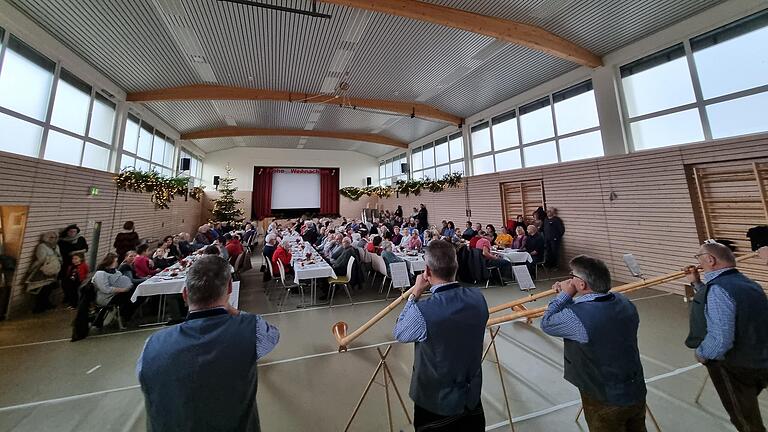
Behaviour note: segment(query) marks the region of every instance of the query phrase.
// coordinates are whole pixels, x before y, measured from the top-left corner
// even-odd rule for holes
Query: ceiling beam
[[[478,14],[462,10],[414,0],[320,0],[323,2],[363,9],[432,23],[464,30],[493,37],[511,43],[525,46],[593,68],[602,66],[602,61],[600,57],[582,47],[537,26],[490,16]]]
[[[201,84],[130,93],[126,96],[128,101],[137,102],[166,101],[215,100],[265,100],[334,105],[339,106],[343,104],[352,108],[363,108],[389,112],[416,117],[423,119],[440,121],[458,125],[464,124],[462,118],[442,111],[428,105],[416,102],[369,99],[347,98],[343,101],[339,96],[326,94],[304,93],[270,90]]]
[[[186,133],[181,135],[181,139],[186,140],[191,140],[213,138],[233,137],[256,136],[271,136],[316,137],[366,142],[387,145],[400,148],[408,148],[407,144],[385,136],[372,134],[330,131],[304,130],[302,129],[277,129],[255,128],[231,127],[223,127]]]

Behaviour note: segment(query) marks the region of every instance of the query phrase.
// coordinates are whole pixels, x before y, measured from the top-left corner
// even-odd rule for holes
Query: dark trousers
[[[758,396],[768,385],[768,369],[756,369],[735,367],[720,361],[709,361],[706,365],[711,379],[724,407],[728,413],[732,424],[741,432],[755,432],[766,431],[762,420],[758,402]]]
[[[581,396],[584,413],[590,432],[646,432],[645,419],[646,404],[644,400],[636,404],[628,406],[618,406],[605,404],[590,397],[582,392]]]
[[[66,279],[62,280],[61,283],[64,294],[64,303],[73,308],[76,308],[78,305],[78,300],[79,282],[73,281],[67,277]]]
[[[449,432],[480,432],[485,431],[485,418],[482,403],[480,403],[473,409],[466,409],[463,413],[453,416],[444,416],[433,413],[417,405],[414,406],[414,427],[416,432],[430,432],[434,431]]]
[[[135,303],[131,302],[131,297],[133,293],[133,289],[132,291],[118,293],[113,296],[109,303],[111,305],[115,305],[119,306],[121,319],[125,323],[129,322],[137,308],[141,305],[141,298]]]
[[[58,287],[59,282],[56,281],[41,288],[38,293],[33,296],[34,298],[33,313],[41,313],[45,311],[54,307],[50,300],[51,293]]]
[[[559,263],[559,256],[560,246],[561,240],[547,240],[545,243],[545,253],[546,257],[545,262],[545,266],[549,268],[558,267]]]

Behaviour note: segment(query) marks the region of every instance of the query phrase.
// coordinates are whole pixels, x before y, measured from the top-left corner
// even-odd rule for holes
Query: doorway
[[[23,240],[28,214],[28,206],[0,206],[0,320],[4,320],[6,316],[10,298],[12,284],[17,266]]]

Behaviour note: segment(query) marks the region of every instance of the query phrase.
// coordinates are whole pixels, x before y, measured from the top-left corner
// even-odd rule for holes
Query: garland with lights
[[[422,190],[427,190],[434,193],[438,193],[443,191],[447,188],[455,188],[461,186],[463,177],[461,173],[446,174],[441,180],[412,180],[408,181],[400,180],[396,181],[393,186],[372,186],[359,188],[357,187],[347,187],[340,189],[340,194],[354,201],[357,201],[364,196],[376,196],[380,198],[389,198],[395,193],[408,195],[412,194],[416,196],[420,195]]]
[[[151,199],[157,208],[168,209],[170,203],[174,198],[174,196],[185,196],[188,191],[188,184],[189,178],[185,177],[166,177],[154,171],[147,172],[128,168],[122,171],[113,178],[119,190],[131,191],[141,193],[152,193]],[[203,187],[195,187],[189,190],[189,196],[199,202],[203,194]]]

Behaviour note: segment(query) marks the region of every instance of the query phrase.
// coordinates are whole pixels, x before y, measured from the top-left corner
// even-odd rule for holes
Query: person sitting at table
[[[439,233],[442,237],[443,236],[445,231],[448,229],[448,225],[447,220],[442,220],[441,223],[441,227],[439,231]]]
[[[413,230],[410,236],[406,245],[407,250],[421,250],[423,243],[419,235],[418,230]]]
[[[477,243],[481,237],[482,230],[473,230],[474,234],[472,238],[469,239],[469,247],[473,249],[474,248],[475,248]]]
[[[403,237],[400,231],[400,227],[396,225],[394,226],[393,227],[393,232],[391,240],[394,246],[399,246],[402,241]]]
[[[120,315],[123,323],[129,322],[137,305],[130,300],[134,289],[132,280],[121,273],[117,271],[118,262],[116,254],[110,252],[100,261],[93,276],[91,281],[96,290],[96,305],[101,306],[114,305],[118,306]],[[116,316],[116,311],[113,310],[105,316],[100,324],[104,326],[108,325],[113,321]]]
[[[279,261],[283,264],[286,274],[294,272],[291,266],[292,256],[290,249],[290,244],[288,240],[283,240],[280,244],[276,249],[272,257],[273,273],[276,277],[280,274],[279,269],[277,263]]]
[[[158,273],[160,270],[154,268],[154,264],[149,257],[149,245],[145,243],[138,246],[137,251],[137,256],[134,261],[134,275],[138,278],[145,278],[150,277]]]
[[[507,227],[501,227],[501,234],[497,234],[494,244],[500,247],[507,248],[511,246],[513,242],[513,238],[508,232]]]
[[[512,242],[511,248],[518,250],[526,250],[526,242],[527,238],[526,231],[522,226],[517,226],[515,231],[516,235]]]
[[[424,231],[423,236],[423,247],[427,247],[433,241],[437,239],[439,239],[439,234],[438,234],[436,229],[429,229]]]
[[[178,259],[178,250],[172,252],[173,240],[173,236],[166,236],[161,243],[159,243],[157,248],[152,255],[153,262],[158,269],[163,269],[168,267],[175,263]]]
[[[244,231],[241,238],[241,242],[246,245],[250,243],[251,241],[256,239],[258,235],[256,230],[251,222],[247,222],[244,227]]]
[[[317,228],[314,222],[308,220],[304,225],[306,228],[302,234],[302,239],[307,242],[313,244],[316,242],[319,235]]]
[[[440,234],[442,237],[450,239],[454,237],[456,233],[456,230],[455,225],[453,221],[448,221],[445,228],[442,230]]]
[[[234,265],[236,258],[244,252],[243,246],[238,235],[234,233],[227,241],[225,248],[230,258],[230,264]],[[230,237],[230,234],[225,235]]]
[[[138,252],[131,250],[126,253],[123,261],[118,268],[118,271],[127,277],[130,278],[133,284],[134,288],[140,284],[148,279],[148,277],[141,278],[135,277],[135,271],[133,265]]]
[[[351,238],[352,240],[352,245],[356,247],[362,248],[366,248],[369,243],[367,239],[360,233],[359,232],[357,233],[353,233]]]
[[[332,242],[324,247],[324,254],[327,258],[331,258],[340,253],[342,246],[342,240],[344,237],[344,235],[338,232],[334,237]]]
[[[490,235],[492,235],[492,239],[490,243],[495,244],[496,239],[497,235],[496,230],[494,225],[490,224],[489,223],[486,227],[485,232]]]
[[[227,240],[225,236],[223,235],[219,237],[218,237],[214,243],[213,244],[219,248],[220,254],[224,259],[229,261],[229,254],[226,248],[226,244]]]
[[[393,251],[393,245],[391,241],[384,240],[381,245],[382,249],[381,255],[385,263],[387,269],[387,273],[388,277],[391,277],[390,266],[393,263],[402,262],[406,261],[396,255]]]
[[[531,256],[534,261],[527,264],[530,274],[534,275],[536,264],[544,262],[545,240],[535,225],[528,225],[528,236],[525,249]]]
[[[334,271],[338,276],[342,276],[346,275],[346,267],[350,257],[354,255],[357,260],[357,250],[352,245],[352,240],[348,237],[344,237],[341,242],[341,246],[340,251],[336,258],[331,258],[330,263]]]
[[[381,236],[377,235],[373,237],[372,241],[367,244],[365,248],[369,253],[373,253],[379,255],[381,254],[382,250],[380,246],[383,240]]]
[[[475,248],[481,250],[486,263],[486,267],[498,267],[502,275],[510,273],[512,265],[511,262],[497,256],[491,252],[491,242],[493,237],[490,233],[480,232],[478,241],[476,243]]]
[[[193,248],[196,250],[201,248],[212,243],[207,234],[211,227],[207,224],[205,224],[200,226],[194,240]]]
[[[462,238],[466,240],[471,240],[476,234],[476,232],[473,227],[473,223],[472,222],[468,220],[466,223],[466,228],[463,232],[462,234]]]
[[[277,236],[274,234],[268,234],[265,239],[265,244],[262,252],[265,257],[271,262],[272,256],[277,246]]]
[[[190,241],[189,233],[183,232],[174,236],[174,243],[179,251],[181,259],[190,255],[195,251]]]

